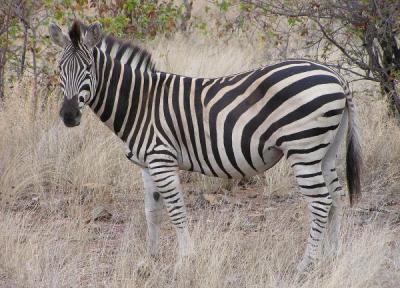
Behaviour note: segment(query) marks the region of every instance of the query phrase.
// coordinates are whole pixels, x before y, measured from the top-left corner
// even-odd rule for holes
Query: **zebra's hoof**
[[[174,267],[174,278],[176,279],[179,274],[185,273],[193,268],[196,263],[195,262],[195,254],[193,250],[192,251],[191,249],[192,253],[184,255],[185,256],[179,256],[177,261]]]
[[[141,260],[137,265],[137,267],[136,272],[138,277],[145,280],[149,278],[151,274],[151,266],[148,261],[144,260]]]
[[[307,277],[313,269],[315,263],[308,258],[304,258],[298,265],[296,270],[297,270],[296,276],[295,278],[297,283],[301,283],[304,282]]]

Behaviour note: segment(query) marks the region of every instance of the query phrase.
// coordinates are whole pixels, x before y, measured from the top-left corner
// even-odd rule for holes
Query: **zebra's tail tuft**
[[[356,111],[353,102],[352,102],[350,90],[347,90],[346,97],[346,105],[348,112],[348,125],[347,142],[346,163],[346,167],[347,181],[349,193],[350,207],[361,197],[361,184],[362,162],[361,147],[359,137]]]

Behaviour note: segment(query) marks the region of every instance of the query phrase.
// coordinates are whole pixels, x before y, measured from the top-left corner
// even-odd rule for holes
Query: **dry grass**
[[[295,282],[295,266],[301,257],[308,229],[304,206],[296,190],[291,173],[284,161],[262,176],[256,177],[250,192],[257,192],[257,199],[246,198],[247,191],[237,188],[232,192],[217,189],[224,183],[218,180],[197,175],[191,176],[185,175],[192,236],[196,245],[196,254],[175,279],[172,276],[175,260],[176,241],[173,229],[166,218],[162,235],[162,251],[159,259],[150,259],[146,253],[146,230],[143,209],[142,185],[139,170],[126,160],[120,142],[88,110],[79,128],[67,129],[59,122],[57,94],[41,98],[41,110],[34,115],[30,97],[30,81],[26,79],[8,91],[0,117],[0,287],[7,287],[397,287],[400,282],[400,268],[399,215],[397,211],[400,206],[399,166],[400,154],[400,130],[397,124],[386,116],[385,103],[373,96],[375,88],[356,87],[363,141],[365,165],[364,198],[358,206],[346,212],[339,255],[321,262],[301,284]],[[238,42],[223,43],[196,36],[186,40],[179,35],[172,39],[162,39],[149,44],[157,59],[158,67],[178,73],[212,76],[237,72],[267,63],[260,59],[263,53]],[[101,204],[114,214],[110,221],[86,223],[92,209]],[[212,206],[199,204],[199,192],[223,191],[226,195],[217,195],[223,200]],[[343,176],[343,156],[341,154],[339,170]]]

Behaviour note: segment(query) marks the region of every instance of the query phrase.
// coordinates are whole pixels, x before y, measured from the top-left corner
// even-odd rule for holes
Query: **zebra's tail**
[[[352,100],[351,92],[346,84],[345,92],[346,98],[346,106],[348,113],[348,124],[347,141],[346,164],[347,183],[348,185],[350,205],[351,207],[361,196],[361,176],[362,162],[361,147],[360,143],[358,130],[356,110]]]

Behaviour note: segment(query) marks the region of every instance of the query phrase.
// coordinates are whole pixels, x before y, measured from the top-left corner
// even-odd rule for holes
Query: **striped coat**
[[[351,202],[360,192],[360,169],[361,161],[354,107],[347,83],[336,73],[324,65],[306,60],[290,60],[242,73],[212,79],[181,76],[156,70],[149,53],[143,49],[102,34],[97,23],[87,27],[75,21],[67,36],[55,25],[50,26],[50,34],[55,43],[63,47],[60,63],[61,84],[63,88],[64,103],[60,113],[67,127],[79,125],[82,108],[85,104],[125,143],[127,157],[142,168],[145,191],[146,216],[148,221],[149,245],[150,253],[157,252],[162,206],[166,206],[171,221],[176,227],[181,255],[191,252],[191,243],[187,227],[186,214],[178,170],[196,171],[207,175],[226,178],[239,178],[252,176],[264,172],[285,157],[293,169],[301,192],[308,204],[311,224],[309,238],[303,259],[299,266],[301,272],[318,258],[320,245],[328,224],[332,225],[331,234],[334,244],[340,223],[343,191],[337,176],[335,160],[338,148],[348,130],[347,171]]]

